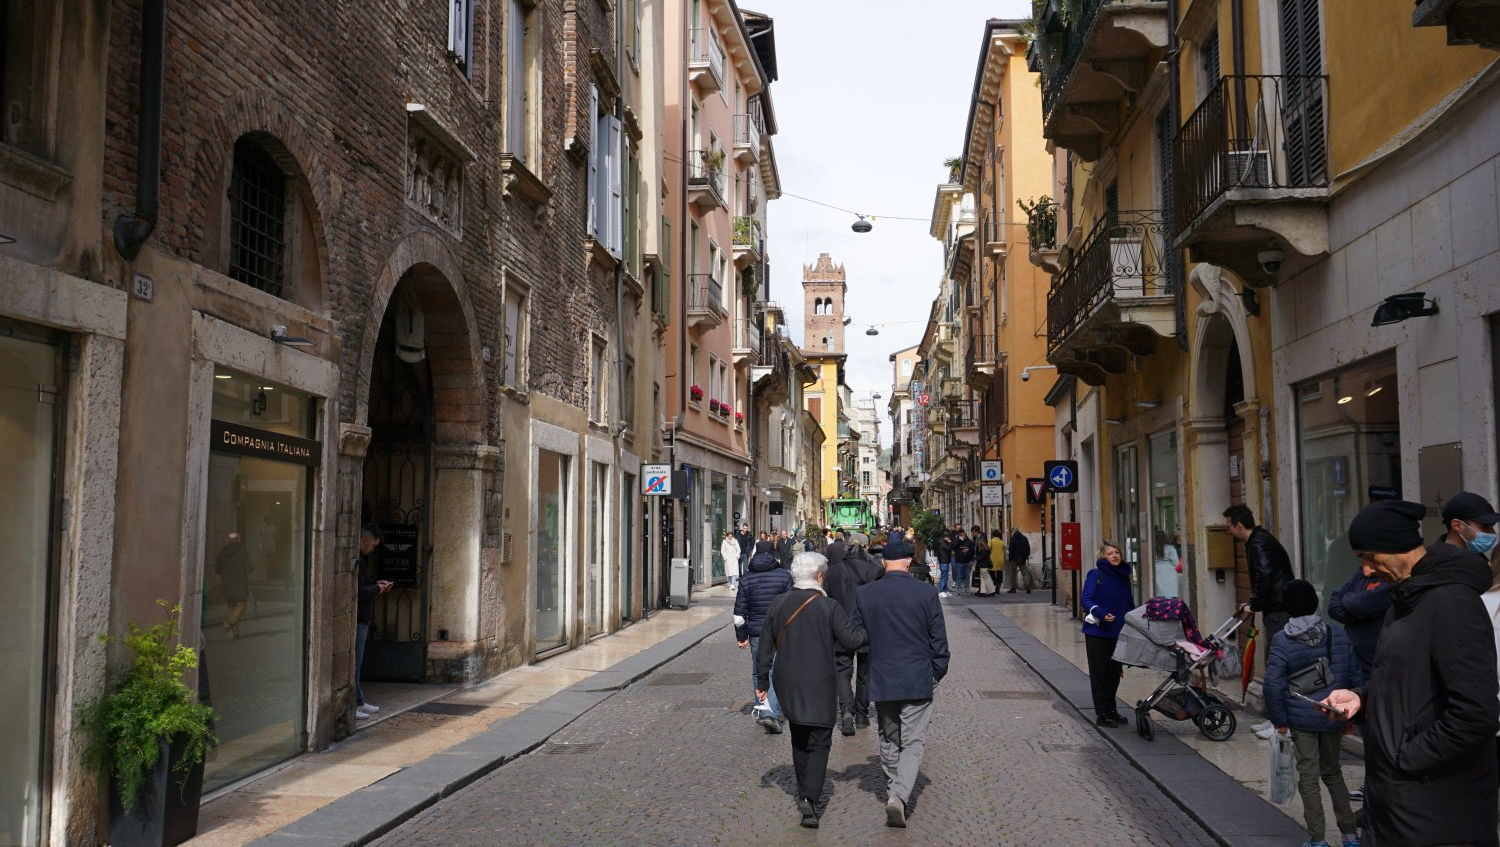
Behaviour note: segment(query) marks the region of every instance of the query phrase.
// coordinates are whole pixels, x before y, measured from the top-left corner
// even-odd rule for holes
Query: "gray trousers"
[[[923,754],[927,727],[932,713],[933,699],[875,702],[880,740],[879,744],[881,763],[888,785],[888,799],[898,799],[904,803],[908,802],[918,774]]]

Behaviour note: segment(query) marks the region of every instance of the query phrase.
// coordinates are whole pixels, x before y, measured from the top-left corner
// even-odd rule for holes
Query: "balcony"
[[[1173,143],[1173,243],[1191,250],[1192,259],[1228,267],[1251,286],[1270,283],[1256,256],[1274,240],[1307,258],[1328,252],[1327,215],[1329,176],[1327,135],[1328,77],[1291,74],[1287,76],[1232,76],[1223,78],[1182,126]]]
[[[750,215],[741,215],[734,218],[733,245],[733,252],[735,264],[740,267],[759,263],[764,257],[764,235],[760,221]]]
[[[1109,374],[1124,374],[1130,355],[1151,355],[1157,338],[1174,334],[1176,273],[1170,266],[1171,254],[1164,250],[1166,228],[1160,210],[1123,212],[1104,218],[1096,225],[1052,287],[1048,297],[1048,360],[1057,366],[1059,373],[1074,375],[1090,385],[1101,385]]]
[[[965,359],[965,378],[972,387],[987,387],[990,379],[997,373],[997,361],[995,349],[995,336],[987,334],[970,334]]]
[[[1144,89],[1168,45],[1169,23],[1166,0],[1070,0],[1066,13],[1057,0],[1047,0],[1039,17],[1038,36],[1044,116],[1044,136],[1089,162],[1099,158],[1108,140],[1123,126],[1122,101],[1130,101]]]
[[[739,318],[734,321],[733,341],[732,350],[733,361],[736,365],[747,361],[752,365],[761,361],[762,339],[762,331],[758,320],[747,318]]]
[[[983,225],[984,242],[983,247],[986,254],[996,257],[1003,258],[1007,253],[1006,222],[991,219],[985,221]]]
[[[700,93],[716,92],[723,88],[725,73],[725,55],[715,30],[711,28],[699,28],[692,31],[691,53],[688,68],[689,82],[698,87]]]
[[[940,321],[937,326],[936,340],[933,353],[934,359],[945,361],[952,361],[954,357],[957,333],[958,328],[956,323],[949,321]]]
[[[1500,3],[1495,0],[1417,0],[1413,17],[1413,26],[1444,26],[1447,30],[1447,41],[1449,45],[1478,45],[1490,49],[1500,49]]]
[[[962,456],[972,453],[980,446],[981,411],[979,400],[965,400],[951,401],[946,404],[945,411],[947,419],[945,449],[950,454]]]
[[[737,161],[748,164],[753,164],[759,161],[761,150],[761,130],[754,117],[748,114],[734,115],[733,153]]]
[[[1031,206],[1021,205],[1027,216],[1028,259],[1033,265],[1049,273],[1056,274],[1059,269],[1059,250],[1057,242],[1057,204],[1045,196],[1037,199]]]
[[[728,209],[725,193],[724,154],[722,150],[698,150],[690,152],[687,162],[687,196],[690,203],[705,211],[711,210],[715,207]]]
[[[724,305],[722,285],[720,281],[707,273],[687,275],[687,319],[689,327],[698,328],[711,328],[720,325],[728,316]]]

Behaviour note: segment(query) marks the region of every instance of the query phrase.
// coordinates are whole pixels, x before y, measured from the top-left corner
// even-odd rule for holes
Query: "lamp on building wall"
[[[1370,326],[1376,327],[1403,322],[1412,317],[1430,316],[1439,313],[1435,299],[1426,298],[1424,292],[1409,292],[1388,297],[1377,307]]]
[[[287,327],[283,325],[273,325],[269,333],[271,340],[276,343],[294,347],[312,347],[316,345],[312,340],[301,337],[288,335]]]

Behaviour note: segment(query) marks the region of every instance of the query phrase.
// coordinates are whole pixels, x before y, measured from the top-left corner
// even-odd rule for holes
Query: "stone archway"
[[[1263,498],[1262,461],[1232,461],[1232,456],[1248,460],[1260,455],[1262,423],[1248,316],[1231,273],[1217,266],[1202,263],[1193,269],[1189,280],[1200,296],[1191,349],[1190,416],[1183,424],[1193,491],[1193,536],[1198,554],[1189,593],[1204,620],[1220,621],[1232,614],[1237,599],[1235,579],[1219,583],[1207,568],[1208,525],[1223,523],[1222,514],[1236,499],[1247,504],[1261,518]],[[1231,397],[1231,374],[1239,374],[1240,398]]]

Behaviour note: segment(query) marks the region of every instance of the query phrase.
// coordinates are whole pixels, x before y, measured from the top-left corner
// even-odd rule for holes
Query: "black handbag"
[[[1287,675],[1288,688],[1292,693],[1307,696],[1331,686],[1334,682],[1331,664],[1331,644],[1333,639],[1331,627],[1327,627],[1325,638],[1326,656],[1318,658],[1316,662]]]

